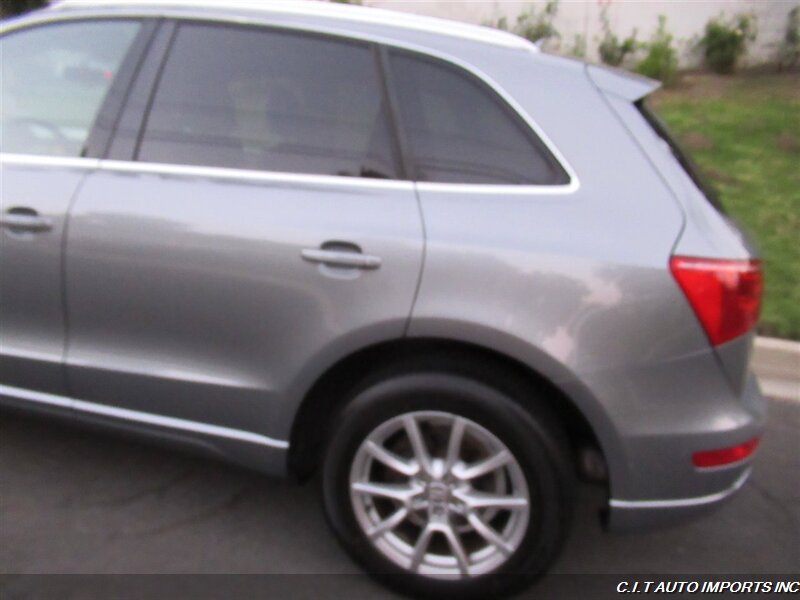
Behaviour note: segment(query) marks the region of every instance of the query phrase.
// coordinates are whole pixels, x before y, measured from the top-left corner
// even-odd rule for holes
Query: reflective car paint
[[[407,337],[461,341],[506,355],[547,378],[572,401],[591,424],[609,464],[611,524],[621,529],[704,507],[741,485],[748,463],[700,474],[690,464],[693,451],[740,443],[761,431],[764,417],[761,395],[747,369],[750,335],[713,350],[667,268],[671,253],[745,259],[753,254],[745,239],[696,191],[631,104],[631,84],[605,76],[600,89],[583,64],[512,47],[389,24],[288,12],[119,6],[46,12],[18,23],[112,15],[240,21],[350,36],[431,54],[483,75],[550,144],[573,179],[559,188],[413,183],[375,184],[339,179],[104,161],[88,176],[74,207],[66,240],[66,307],[70,329],[65,362],[70,378],[64,394],[79,413],[116,421],[121,415],[95,409],[108,405],[138,411],[129,424],[159,433],[159,422],[140,417],[149,413],[181,421],[177,429],[235,460],[275,473],[282,473],[293,420],[313,383],[340,361],[365,347]],[[353,241],[385,262],[377,271],[338,277],[302,260],[300,252],[329,240]],[[203,430],[209,423],[266,437],[272,443],[256,444]],[[12,379],[0,392],[6,400],[14,398]],[[284,206],[276,198],[292,198],[298,206]],[[219,212],[220,198],[235,200]],[[147,394],[132,394],[134,384]]]

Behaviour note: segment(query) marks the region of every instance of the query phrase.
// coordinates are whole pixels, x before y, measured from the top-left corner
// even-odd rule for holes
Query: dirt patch
[[[767,124],[767,120],[762,117],[753,117],[753,118],[741,124],[741,132],[751,134],[761,131]]]
[[[735,185],[739,183],[737,178],[729,174],[719,170],[707,167],[703,169],[703,173],[714,182],[727,184],[731,185]]]
[[[699,132],[691,132],[681,137],[682,142],[689,150],[697,151],[710,150],[714,148],[714,142],[706,135]]]
[[[782,133],[776,137],[775,144],[776,142],[777,147],[786,152],[791,153],[800,153],[800,140],[790,133]]]
[[[673,87],[660,89],[656,95],[666,100],[675,97],[683,99],[707,99],[720,98],[726,95],[736,80],[732,77],[700,72],[686,72],[681,75],[677,83]]]
[[[660,99],[669,100],[673,98],[685,100],[705,100],[722,98],[731,93],[773,96],[800,99],[800,70],[780,73],[755,71],[740,72],[735,75],[721,75],[699,71],[684,72],[674,87],[659,90],[655,95],[656,102]]]

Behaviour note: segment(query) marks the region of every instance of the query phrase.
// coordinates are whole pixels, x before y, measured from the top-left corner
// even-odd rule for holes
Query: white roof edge
[[[354,22],[389,26],[416,30],[461,38],[509,48],[539,52],[538,48],[526,39],[505,31],[461,22],[376,8],[310,0],[272,0],[268,1],[248,0],[60,0],[52,4],[50,8],[56,10],[79,8],[146,8],[217,9],[225,11],[246,11],[323,17]]]

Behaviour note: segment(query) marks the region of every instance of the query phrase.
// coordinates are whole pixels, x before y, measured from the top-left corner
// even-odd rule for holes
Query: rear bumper
[[[679,523],[711,512],[731,497],[742,488],[749,477],[752,470],[748,465],[731,486],[718,492],[701,496],[687,498],[658,500],[635,500],[631,501],[611,499],[605,519],[605,525],[609,531],[618,532],[624,532],[645,529]]]
[[[645,418],[627,421],[635,426],[625,432],[622,457],[611,469],[610,499],[603,515],[606,527],[611,531],[629,531],[676,523],[705,514],[722,504],[743,487],[752,469],[753,456],[732,464],[710,468],[696,468],[692,461],[692,453],[733,447],[762,435],[766,421],[766,403],[754,377],[750,376],[738,395],[727,385],[719,385],[713,394],[707,386],[703,394],[687,393],[673,400],[671,395],[661,399],[661,405],[670,409],[662,411],[659,419]],[[705,378],[710,387],[715,378]]]

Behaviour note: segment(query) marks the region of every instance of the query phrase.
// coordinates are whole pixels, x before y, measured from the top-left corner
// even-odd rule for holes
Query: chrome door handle
[[[305,249],[301,251],[301,255],[304,260],[314,263],[319,263],[330,266],[346,267],[364,269],[376,269],[381,266],[382,262],[380,257],[349,251],[342,251],[319,249]]]
[[[0,227],[7,229],[13,232],[43,232],[51,230],[53,226],[52,221],[48,218],[39,215],[33,211],[26,209],[11,209],[10,211],[0,214]]]

